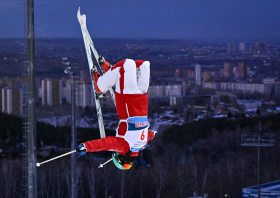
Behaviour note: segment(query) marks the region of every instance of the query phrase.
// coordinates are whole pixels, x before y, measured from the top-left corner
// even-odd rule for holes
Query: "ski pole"
[[[111,159],[102,164],[99,164],[101,165],[97,168],[103,168],[104,165],[111,161],[112,161],[112,157]]]
[[[50,161],[54,160],[58,158],[61,158],[62,157],[70,154],[76,152],[76,150],[72,150],[74,151],[71,151],[67,153],[61,155],[48,160],[44,161],[40,163],[37,162],[36,165],[38,167],[42,164],[43,164]]]

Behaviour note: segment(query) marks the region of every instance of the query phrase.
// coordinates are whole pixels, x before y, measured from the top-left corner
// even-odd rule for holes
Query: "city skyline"
[[[176,39],[209,39],[239,40],[244,42],[248,39],[258,39],[265,42],[270,39],[277,39],[280,31],[280,26],[277,26],[277,20],[280,16],[279,10],[277,9],[280,5],[279,1],[264,2],[259,0],[253,1],[246,0],[228,1],[214,0],[210,2],[206,2],[201,0],[195,1],[180,0],[172,1],[149,1],[145,0],[132,2],[105,0],[101,2],[85,1],[80,1],[70,2],[63,0],[58,2],[53,0],[45,2],[44,0],[35,1],[35,36],[39,38],[43,37],[47,38],[52,37],[73,37],[77,38],[81,37],[79,25],[76,16],[78,7],[81,7],[81,13],[87,15],[87,25],[92,37],[115,38],[153,38]],[[0,26],[4,27],[0,33],[0,38],[19,38],[23,36],[23,7],[20,2],[13,0],[7,2],[0,0],[0,17],[1,15]]]

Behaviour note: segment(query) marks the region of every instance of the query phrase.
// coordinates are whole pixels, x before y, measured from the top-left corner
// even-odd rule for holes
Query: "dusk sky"
[[[82,37],[80,27],[76,16],[78,7],[81,7],[81,14],[87,14],[87,27],[92,37],[117,38],[153,38],[190,39],[207,38],[254,39],[270,39],[279,38],[280,32],[280,0],[94,0],[35,0],[35,37]],[[23,36],[23,7],[20,0],[0,0],[0,38],[18,38]]]

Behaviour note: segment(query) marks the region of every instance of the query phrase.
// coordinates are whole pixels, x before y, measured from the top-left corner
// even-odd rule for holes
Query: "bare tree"
[[[54,182],[53,165],[51,164],[47,164],[45,165],[38,170],[40,170],[38,176],[38,184],[39,182],[42,197],[46,197],[45,196],[48,198],[52,196],[53,196],[53,188]]]
[[[102,171],[103,170],[97,169],[98,165],[98,164],[94,157],[91,156],[89,160],[89,162],[86,166],[84,170],[85,178],[87,182],[89,190],[89,193],[91,198],[95,198],[97,197],[98,189],[101,185],[100,180],[101,182],[101,178],[100,171]]]
[[[113,177],[114,179],[113,170],[115,170],[115,167],[111,164],[113,163],[108,163],[110,164],[105,164],[107,165],[103,167],[102,175],[103,177],[104,190],[105,198],[109,198],[108,197],[109,194],[108,194],[111,187],[113,183],[112,180]]]
[[[166,169],[165,164],[164,157],[156,157],[156,156],[155,152],[151,152],[153,153],[153,166],[151,170],[150,171],[151,177],[154,181],[156,188],[156,198],[158,198],[161,196],[161,192],[164,185],[167,179],[168,174],[168,170]]]
[[[87,182],[86,182],[88,185],[90,196],[92,198],[96,198],[97,194],[97,176],[96,178],[97,174],[96,169],[90,166],[87,166],[85,169],[85,177]]]
[[[3,185],[3,193],[4,197],[9,197],[11,193],[12,185],[12,177],[10,177],[14,174],[12,174],[12,170],[8,162],[6,161],[8,160],[4,160],[2,163],[3,177],[2,175]]]
[[[65,161],[61,160],[54,173],[55,173],[56,195],[57,198],[64,197],[63,195],[62,186],[63,188],[64,179],[63,174],[64,168],[66,165]]]
[[[207,183],[208,175],[208,170],[206,169],[203,176],[202,185],[201,190],[201,194],[204,194],[205,192],[205,188]]]
[[[81,178],[82,176],[82,170],[80,165],[77,165],[76,168],[76,178],[75,182],[76,180],[76,185],[75,194],[78,195],[79,191],[83,191],[83,189],[81,185],[78,185],[83,182],[83,178]]]
[[[1,183],[2,189],[2,196],[5,197],[15,197],[17,190],[17,184],[19,179],[18,168],[19,168],[17,163],[12,162],[8,160],[3,160],[1,165],[2,165]]]
[[[68,192],[68,195],[70,198],[71,194],[71,176],[70,167],[68,166],[67,165],[64,169],[63,173],[65,180]]]
[[[41,168],[42,169],[37,169],[38,171],[37,184],[38,182],[38,196],[41,195],[41,198],[42,198],[46,197],[43,195],[45,195],[44,191],[46,183],[46,181],[47,173]]]
[[[181,160],[180,160],[178,165],[176,167],[176,171],[177,175],[176,176],[176,180],[178,185],[177,185],[179,189],[179,197],[185,197],[183,196],[185,189],[186,191],[187,184],[186,180],[187,174],[187,170],[186,172],[187,166],[187,160],[185,156],[183,155],[182,154]]]
[[[117,180],[120,187],[120,198],[128,197],[132,197],[128,195],[131,191],[129,190],[134,188],[133,187],[135,181],[137,177],[137,174],[134,168],[134,167],[127,171],[125,170],[117,170],[116,173],[118,179]]]

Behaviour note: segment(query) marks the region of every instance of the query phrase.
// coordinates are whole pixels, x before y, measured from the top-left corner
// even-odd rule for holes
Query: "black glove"
[[[105,62],[105,58],[103,56],[99,56],[98,61],[100,66],[102,66]]]
[[[84,155],[87,151],[87,148],[86,147],[83,143],[79,145],[76,149],[77,155],[80,156]]]

